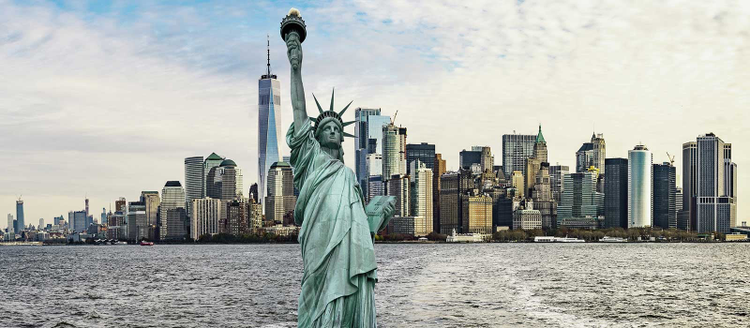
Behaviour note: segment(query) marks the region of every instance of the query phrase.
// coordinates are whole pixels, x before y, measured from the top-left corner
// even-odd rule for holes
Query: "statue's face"
[[[342,141],[342,132],[337,124],[333,122],[329,122],[321,127],[323,129],[318,133],[319,142],[323,147],[330,148],[340,148]]]
[[[288,50],[288,56],[291,66],[295,69],[299,68],[300,64],[302,60],[302,54],[301,47],[299,39],[299,35],[295,32],[290,32],[292,33],[287,34],[286,42]]]

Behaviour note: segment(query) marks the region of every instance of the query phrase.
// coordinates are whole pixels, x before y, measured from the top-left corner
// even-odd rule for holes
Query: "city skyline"
[[[567,165],[575,172],[575,151],[595,133],[603,133],[607,143],[607,158],[625,158],[634,144],[647,144],[657,164],[667,161],[666,153],[681,154],[681,145],[711,131],[733,145],[733,158],[741,172],[748,162],[747,132],[741,131],[747,120],[742,111],[750,102],[747,56],[747,22],[739,19],[750,14],[748,4],[641,4],[634,6],[611,4],[586,7],[575,2],[541,5],[533,0],[450,8],[411,3],[396,11],[391,3],[376,7],[366,3],[306,5],[300,8],[311,27],[305,59],[307,93],[325,94],[334,86],[340,99],[354,99],[353,107],[382,108],[382,115],[392,117],[398,109],[396,124],[409,128],[408,143],[430,142],[447,161],[447,170],[457,170],[459,152],[475,145],[491,146],[494,154],[501,154],[503,134],[535,134],[539,122],[543,125],[551,164]],[[235,4],[105,6],[106,1],[80,9],[72,2],[23,4],[0,0],[0,17],[6,24],[0,31],[6,38],[0,46],[1,73],[15,83],[0,87],[2,127],[0,211],[15,215],[16,195],[23,195],[27,224],[83,209],[86,193],[95,209],[122,197],[135,200],[142,190],[161,190],[167,180],[184,181],[184,158],[217,153],[237,161],[250,187],[257,176],[257,77],[266,71],[266,34],[272,34],[289,3],[233,8]],[[283,86],[289,81],[283,43],[271,37],[271,63]],[[344,141],[346,165],[355,168],[353,140]],[[282,122],[292,122],[290,105],[282,100]],[[750,197],[739,174],[739,204]],[[737,223],[744,221],[750,211],[739,205]],[[280,155],[288,155],[288,146],[280,139]],[[682,171],[682,155],[675,160],[678,176]],[[488,20],[465,20],[487,14]],[[288,98],[288,91],[281,87],[281,98]],[[718,111],[723,114],[707,117],[704,113]],[[344,119],[351,120],[355,115],[349,111]],[[442,129],[452,123],[459,129]]]

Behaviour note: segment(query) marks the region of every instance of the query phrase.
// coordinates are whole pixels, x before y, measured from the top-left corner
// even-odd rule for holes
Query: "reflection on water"
[[[378,318],[380,327],[640,327],[644,326],[729,327],[750,325],[750,244],[378,244],[376,248],[379,264],[379,282],[376,287]],[[0,305],[0,327],[294,327],[302,266],[298,245],[224,245],[218,246],[158,245],[154,247],[122,246],[37,247],[0,247],[0,285],[4,294]]]

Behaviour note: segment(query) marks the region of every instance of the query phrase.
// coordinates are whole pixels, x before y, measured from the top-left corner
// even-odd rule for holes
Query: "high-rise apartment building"
[[[520,171],[525,174],[526,166],[526,160],[534,155],[534,147],[537,137],[536,135],[529,135],[507,134],[502,136],[502,164],[504,173],[506,177],[510,177],[514,171]]]
[[[267,186],[266,208],[265,212],[267,221],[272,221],[281,224],[285,215],[293,214],[294,208],[296,204],[296,198],[294,194],[293,174],[291,166],[285,162],[277,162],[271,166],[268,173]]]
[[[213,235],[219,233],[219,224],[220,220],[223,216],[223,204],[221,200],[206,197],[206,198],[192,200],[192,212],[190,216],[191,222],[191,238],[198,240],[203,235]]]
[[[249,232],[249,226],[248,222],[250,218],[250,204],[241,199],[235,199],[225,202],[226,206],[224,212],[224,219],[220,221],[220,231],[223,233],[227,233],[233,235],[240,235]]]
[[[636,228],[649,227],[653,226],[652,209],[653,192],[652,191],[652,158],[652,154],[645,145],[636,145],[634,149],[628,151],[628,228]]]
[[[653,164],[652,168],[653,176],[652,189],[653,187],[653,225],[664,229],[677,228],[677,208],[676,199],[677,195],[676,178],[676,169],[669,161],[662,164]]]
[[[628,159],[624,158],[607,158],[605,161],[605,166],[608,173],[604,183],[605,211],[605,228],[614,228],[618,227],[623,228],[628,228]]]
[[[411,210],[412,214],[415,218],[415,236],[424,236],[433,231],[433,171],[430,169],[417,158],[409,164],[411,173],[410,177],[412,205]]]
[[[186,205],[188,216],[190,216],[192,212],[192,200],[203,198],[205,194],[204,187],[205,189],[205,184],[204,180],[205,174],[203,170],[204,168],[204,160],[203,156],[194,156],[192,157],[188,157],[184,159],[185,190],[186,196]]]
[[[355,108],[355,129],[354,133],[355,159],[355,173],[365,196],[369,196],[369,177],[375,175],[381,175],[370,172],[372,166],[369,160],[370,156],[376,154],[382,159],[383,139],[383,126],[390,123],[390,117],[381,115],[381,109]],[[382,162],[377,170],[382,172]]]
[[[602,134],[597,134],[593,133],[590,141],[583,144],[576,153],[576,172],[587,172],[590,167],[595,167],[601,175],[605,174],[606,144]]]
[[[26,227],[25,223],[24,208],[24,202],[19,196],[19,198],[16,202],[16,228],[15,232],[18,233],[25,230]]]
[[[390,185],[386,182],[389,180],[395,175],[406,175],[406,135],[406,128],[402,127],[398,127],[391,123],[382,127],[383,137],[383,152],[382,156],[383,160],[383,179],[386,183],[386,189]]]
[[[160,237],[162,240],[167,239],[176,239],[183,238],[185,233],[185,222],[186,214],[184,209],[185,205],[185,191],[179,181],[167,181],[162,190],[162,195],[159,210],[159,215],[161,224],[160,229]]]

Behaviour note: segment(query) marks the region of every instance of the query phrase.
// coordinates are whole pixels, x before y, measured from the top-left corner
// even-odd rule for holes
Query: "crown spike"
[[[322,108],[314,94],[313,92],[313,96],[316,104],[318,108],[320,114],[324,113],[323,112]]]
[[[346,132],[341,133],[343,134],[343,136],[347,137],[354,138],[354,135],[350,134]]]
[[[344,127],[345,127],[352,124],[356,122],[357,121],[348,121],[350,122],[346,122],[341,125]]]
[[[332,93],[330,105],[330,109],[328,110],[333,111],[334,111],[334,96],[335,88],[333,88],[332,91]]]
[[[343,117],[343,115],[345,112],[353,102],[353,100],[343,108],[341,112],[339,112],[339,116]]]

